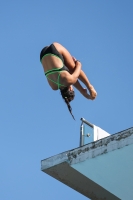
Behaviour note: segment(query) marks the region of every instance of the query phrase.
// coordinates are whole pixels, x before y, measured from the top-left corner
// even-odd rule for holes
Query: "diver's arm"
[[[81,63],[78,61],[76,61],[75,64],[75,68],[73,73],[71,74],[68,73],[65,78],[65,80],[68,84],[72,85],[75,84],[78,79],[81,69]]]

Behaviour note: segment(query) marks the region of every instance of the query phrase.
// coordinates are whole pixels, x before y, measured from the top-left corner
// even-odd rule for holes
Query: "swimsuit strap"
[[[60,76],[60,72],[58,75],[57,82],[54,81],[48,77],[48,75],[56,73],[56,70],[55,72],[51,72],[46,75],[47,79],[56,84],[57,86],[58,84],[58,88],[59,90],[60,86],[67,87],[64,85],[59,83]]]
[[[63,67],[59,68],[55,68],[47,71],[46,70],[45,75],[49,80],[58,85],[58,89],[61,87],[59,86],[64,86],[65,88],[65,86],[59,83],[60,77],[60,73],[61,71],[65,71],[64,65]],[[54,81],[47,76],[55,73],[59,73],[57,78],[57,82]]]
[[[52,73],[50,72],[58,72],[63,71],[63,69],[62,71],[63,67],[59,68],[54,68],[45,72],[45,74],[46,76],[50,74]]]
[[[58,90],[60,86],[59,80],[60,78],[60,73],[59,72],[57,81],[58,85]]]
[[[56,84],[57,86],[58,84],[58,88],[59,90],[60,86],[66,87],[66,86],[61,84],[54,81],[48,77],[47,78],[47,79]]]

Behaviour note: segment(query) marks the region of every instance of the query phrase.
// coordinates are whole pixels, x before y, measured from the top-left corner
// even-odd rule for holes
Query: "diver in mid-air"
[[[97,94],[96,90],[94,88],[90,83],[87,77],[83,71],[81,69],[81,62],[77,60],[69,53],[67,49],[60,44],[56,42],[55,42],[48,46],[44,47],[41,52],[40,55],[40,60],[42,64],[44,69],[45,75],[47,78],[49,84],[53,90],[57,90],[60,89],[61,94],[66,103],[71,114],[74,117],[72,113],[72,109],[69,103],[71,101],[74,99],[75,94],[72,84],[75,88],[79,90],[82,95],[88,99],[93,100],[96,98]],[[87,88],[83,88],[80,83],[79,80],[83,82]],[[88,95],[87,89],[89,90],[89,94]]]

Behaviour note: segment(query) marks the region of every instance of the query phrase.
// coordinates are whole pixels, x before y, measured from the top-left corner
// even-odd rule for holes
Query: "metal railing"
[[[84,145],[84,137],[90,137],[90,134],[89,133],[87,134],[84,133],[84,123],[92,128],[94,128],[94,125],[87,121],[83,118],[81,118],[82,123],[81,121],[80,132],[80,147]]]

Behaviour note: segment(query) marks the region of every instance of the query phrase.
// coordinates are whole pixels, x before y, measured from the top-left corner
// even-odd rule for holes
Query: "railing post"
[[[83,118],[81,118],[82,124],[81,122],[80,131],[80,147],[84,145],[84,137],[90,137],[90,134],[86,134],[85,136],[84,131],[84,124],[85,124],[93,128],[94,128],[94,125],[87,121]]]
[[[84,145],[84,136],[83,129],[84,125],[83,124],[83,120],[80,127],[80,147]]]

